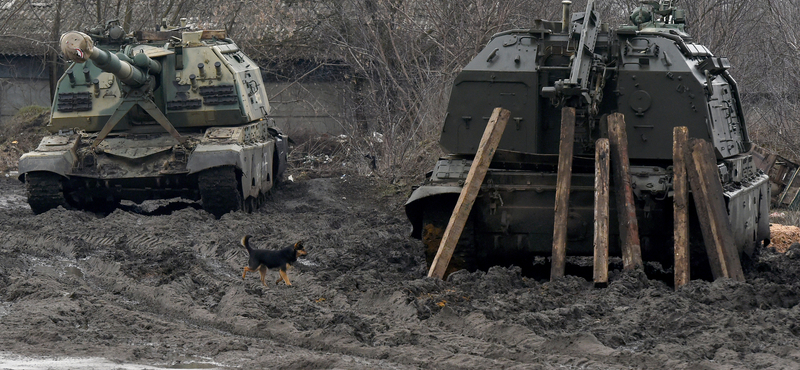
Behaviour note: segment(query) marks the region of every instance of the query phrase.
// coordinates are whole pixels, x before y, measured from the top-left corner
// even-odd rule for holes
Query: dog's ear
[[[304,248],[303,241],[301,240],[294,244],[294,249],[297,250],[304,250]]]
[[[249,240],[251,237],[250,235],[246,235],[241,239],[241,243],[243,246],[247,246],[249,244]]]

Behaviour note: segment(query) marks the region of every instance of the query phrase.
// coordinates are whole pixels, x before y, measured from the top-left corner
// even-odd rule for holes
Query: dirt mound
[[[777,252],[784,253],[795,243],[800,243],[800,227],[787,225],[771,224],[770,227],[770,246],[776,249]]]
[[[408,237],[410,227],[402,209],[405,194],[366,178],[349,176],[289,182],[279,189],[266,206],[254,214],[232,213],[218,219],[189,205],[165,215],[145,215],[120,209],[107,216],[62,209],[35,215],[26,207],[20,182],[0,178],[0,348],[14,355],[39,356],[101,357],[106,361],[156,367],[409,369],[424,368],[449,369],[521,368],[530,369],[798,369],[800,365],[800,255],[762,249],[746,267],[746,281],[694,281],[675,292],[672,287],[641,272],[611,271],[609,286],[600,290],[584,279],[571,275],[550,283],[523,276],[519,267],[494,267],[487,271],[456,272],[446,281],[427,278],[421,242]],[[261,286],[257,273],[240,278],[248,256],[238,242],[243,234],[253,235],[253,246],[279,248],[303,239],[309,255],[288,272],[294,286]],[[277,280],[277,271],[269,271],[269,279]]]

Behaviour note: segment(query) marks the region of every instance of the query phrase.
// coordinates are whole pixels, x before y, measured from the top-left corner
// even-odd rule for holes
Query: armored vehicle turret
[[[202,201],[203,208],[218,217],[230,211],[256,209],[281,177],[287,162],[287,137],[279,131],[269,116],[270,107],[259,68],[223,31],[191,30],[185,27],[169,31],[142,31],[128,34],[114,21],[85,33],[74,31],[62,35],[60,45],[65,57],[73,62],[59,80],[47,129],[51,132],[34,151],[24,154],[19,161],[20,179],[26,182],[29,204],[36,214],[62,205],[79,209],[112,210],[122,200],[140,202],[150,199],[179,197]]]
[[[565,1],[562,21],[538,21],[529,29],[515,29],[495,34],[486,46],[455,78],[439,143],[450,154],[439,160],[422,185],[415,189],[406,203],[406,212],[413,228],[412,236],[422,239],[431,263],[494,107],[504,107],[512,113],[450,264],[455,268],[485,268],[495,264],[514,264],[528,268],[537,256],[550,256],[553,243],[554,209],[562,107],[574,107],[577,113],[570,195],[567,255],[593,255],[594,144],[598,138],[608,137],[607,115],[621,112],[626,124],[630,162],[630,179],[634,192],[643,258],[672,264],[672,135],[674,126],[687,126],[690,137],[704,139],[714,146],[736,245],[741,253],[751,253],[754,246],[769,237],[769,184],[767,176],[755,167],[736,82],[729,73],[730,63],[694,41],[684,30],[685,14],[670,1],[643,1],[630,17],[632,24],[612,31],[602,24],[591,0],[584,12],[572,12],[569,1]],[[620,254],[613,181],[611,185],[611,254]],[[695,240],[700,239],[699,227],[691,227]]]

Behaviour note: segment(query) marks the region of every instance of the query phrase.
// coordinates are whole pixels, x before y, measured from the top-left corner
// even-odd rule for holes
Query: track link
[[[63,193],[63,185],[60,175],[49,172],[30,172],[25,175],[28,202],[34,214],[39,214],[58,207],[59,206],[67,206],[66,200]]]
[[[244,209],[243,199],[235,168],[231,166],[222,166],[213,168],[200,172],[198,176],[198,185],[204,210],[212,214],[217,218],[227,213],[239,210]]]

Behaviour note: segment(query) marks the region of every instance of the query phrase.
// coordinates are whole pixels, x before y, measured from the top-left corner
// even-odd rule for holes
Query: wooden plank
[[[181,36],[180,32],[142,30],[134,31],[134,36],[137,40],[142,41],[163,41],[167,40],[171,37],[176,37],[180,38]]]
[[[140,30],[134,32],[134,37],[140,41],[165,41],[170,40],[171,37],[181,38],[183,31],[160,31]],[[216,38],[221,40],[227,37],[227,32],[224,30],[203,30],[202,32],[201,39],[209,39]],[[184,30],[188,32],[197,32],[190,30]]]
[[[789,197],[784,199],[784,204],[791,209],[796,209],[798,206],[798,202],[800,199],[800,177],[797,176],[797,170],[792,177],[792,181],[788,182],[786,195]]]
[[[675,127],[673,131],[673,185],[674,195],[673,199],[674,217],[674,287],[676,290],[689,282],[690,278],[689,228],[688,213],[689,208],[687,182],[687,175],[685,159],[685,155],[688,139],[688,127]]]
[[[723,267],[724,261],[720,261],[715,242],[713,237],[714,233],[710,221],[710,211],[708,207],[707,193],[704,190],[702,179],[698,173],[698,169],[693,154],[693,144],[697,139],[690,139],[685,150],[685,161],[687,172],[687,176],[690,185],[699,222],[705,245],[713,278],[716,279],[722,277],[727,276],[727,271]]]
[[[498,107],[493,112],[482,137],[463,188],[443,236],[438,250],[428,274],[429,277],[436,277],[442,279],[462,232],[489,166],[502,136],[511,112]]]
[[[762,147],[761,147],[754,143],[751,143],[751,149],[749,153],[752,155],[753,161],[757,168],[770,175],[771,180],[775,182],[781,182],[781,178],[772,178],[771,169],[775,164],[777,160],[778,156],[777,155]]]
[[[627,136],[624,117],[621,113],[614,113],[608,117],[609,136],[612,172],[615,185],[615,197],[618,215],[623,263],[623,268],[627,271],[644,267],[643,266],[634,199],[631,186],[627,140]]]
[[[226,30],[203,30],[203,32],[201,38],[204,39],[210,39],[215,38],[221,40],[227,37],[227,34]]]
[[[689,140],[686,160],[689,180],[700,222],[705,246],[714,279],[725,277],[740,281],[744,281],[743,273],[737,248],[735,247],[732,230],[728,216],[714,150],[711,144],[705,140],[693,138]]]
[[[609,198],[609,141],[605,137],[597,140],[596,144],[595,167],[595,187],[594,220],[594,269],[593,278],[595,286],[605,286],[608,282],[608,250],[609,212],[608,208]]]
[[[575,119],[575,109],[570,107],[563,107],[561,114],[561,130],[558,165],[557,172],[557,180],[555,200],[555,211],[553,243],[551,258],[551,280],[564,276],[565,268],[568,214],[569,204],[569,195],[571,183],[574,141]]]
[[[785,188],[779,197],[778,201],[778,205],[788,205],[792,202],[787,202],[786,199],[787,195],[790,197],[787,199],[792,199],[797,191],[797,188],[793,189],[791,186],[794,182],[795,178],[796,178],[799,171],[795,171],[792,175],[790,179],[786,184]]]

